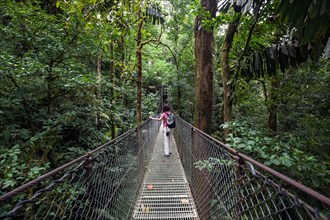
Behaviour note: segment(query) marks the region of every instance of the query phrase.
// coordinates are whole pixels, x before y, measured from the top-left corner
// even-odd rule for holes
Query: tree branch
[[[268,105],[267,104],[268,99],[266,86],[264,81],[259,79],[256,79],[256,81],[260,82],[262,85],[264,93],[265,99],[265,105],[269,113],[271,112],[271,111]]]
[[[235,73],[236,75],[241,67],[241,62],[243,58],[245,53],[247,50],[252,37],[253,32],[256,25],[259,19],[260,13],[261,2],[256,8],[256,15],[253,23],[249,31],[249,33],[246,41],[245,44],[244,48],[238,60],[235,71]]]
[[[160,39],[162,35],[162,29],[161,27],[161,32],[157,38],[158,39],[153,38],[146,41],[140,43],[139,48],[140,49],[142,49],[144,45],[148,44],[152,42],[158,42],[159,44],[160,40]]]

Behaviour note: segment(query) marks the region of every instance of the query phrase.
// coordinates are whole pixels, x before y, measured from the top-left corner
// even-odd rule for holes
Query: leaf
[[[312,178],[312,180],[314,187],[318,187],[320,184],[320,180],[317,178]]]
[[[264,53],[265,60],[267,72],[269,76],[275,75],[276,71],[276,67],[275,66],[274,61],[275,60],[271,59],[271,49],[270,47],[268,51],[267,49]]]
[[[324,57],[326,58],[330,58],[330,38],[329,36],[325,49]]]
[[[281,162],[277,159],[273,159],[272,161],[271,159],[271,163],[276,164],[274,165],[279,165],[280,163]]]
[[[57,1],[56,4],[56,8],[59,8],[60,4],[60,1]]]
[[[145,210],[145,214],[146,212],[148,214],[150,211],[150,207],[148,205]]]
[[[301,3],[297,4],[292,4],[293,7],[291,9],[288,15],[287,14],[288,19],[291,23],[291,27],[297,26],[296,25],[300,22],[302,22],[308,12],[308,10],[310,6],[311,1],[301,1]]]
[[[288,55],[292,57],[296,57],[295,45],[291,42],[293,41],[289,41],[287,44],[288,50]]]
[[[245,5],[242,12],[245,13],[250,10],[250,9],[252,6],[254,1],[252,0],[247,0],[245,3]]]
[[[226,14],[229,10],[231,6],[232,5],[228,2],[230,1],[225,2],[221,7],[220,5],[219,12],[220,12],[224,14]]]
[[[147,213],[147,214],[150,213],[150,207],[148,206],[144,206],[142,203],[141,206],[142,212]]]
[[[282,70],[283,74],[288,67],[288,61],[287,57],[288,58],[285,54],[281,53],[280,52],[278,59],[280,66],[281,72]]]
[[[277,47],[277,46],[278,45],[274,44],[270,47],[270,55],[271,59],[276,59],[278,54]]]
[[[181,203],[185,204],[189,203],[189,199],[181,199]]]
[[[316,1],[315,0],[313,5],[312,3],[309,8],[309,18],[312,19],[317,19],[316,17],[321,14],[322,6],[322,1],[320,0]]]
[[[290,159],[289,158],[285,158],[282,160],[282,164],[286,166],[287,167],[291,167],[292,165],[292,163]]]
[[[15,182],[11,180],[5,180],[3,184],[2,189],[5,189],[6,188],[15,186]]]
[[[229,128],[230,124],[229,126],[229,123],[225,123],[220,126],[221,127],[224,129]]]
[[[280,45],[281,50],[283,54],[288,55],[288,50],[286,46],[285,42],[282,42]]]
[[[321,10],[320,11],[320,15],[323,15],[326,10],[327,5],[326,7],[328,0],[322,0]]]
[[[259,52],[255,52],[254,55],[254,65],[255,71],[256,73],[258,78],[260,78],[261,71],[262,67],[262,62]]]
[[[153,185],[147,185],[147,187],[150,191],[151,190],[153,189]]]

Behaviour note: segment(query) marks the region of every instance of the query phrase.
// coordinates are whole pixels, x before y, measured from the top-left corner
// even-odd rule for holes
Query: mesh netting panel
[[[40,181],[33,181],[11,192],[0,197],[0,201],[5,201],[0,204],[1,218],[24,219],[130,219],[148,165],[159,128],[159,122],[149,120],[148,123],[128,132],[112,141],[54,171],[50,174],[40,177]],[[314,196],[315,194],[302,186],[298,187],[268,168],[221,143],[193,127],[177,116],[177,126],[174,135],[181,161],[187,177],[195,202],[200,219],[324,219],[328,219],[318,212],[330,208],[319,200],[320,195]],[[293,191],[300,196],[293,195],[289,191]],[[258,166],[258,172],[253,168]]]
[[[20,194],[12,197],[4,203],[1,203],[0,209],[2,218],[7,219],[15,218],[20,219],[130,219],[136,200],[147,164],[158,132],[159,122],[151,120],[143,125],[126,133],[120,137],[87,155],[80,165],[76,164],[67,168],[54,176],[47,179],[38,184],[33,186]],[[19,201],[13,209],[11,204],[16,201]],[[31,195],[26,199],[21,200],[25,195]]]
[[[175,138],[183,165],[193,194],[200,218],[205,219],[288,219],[296,220],[297,219],[328,219],[319,213],[319,209],[329,210],[329,207],[322,206],[321,202],[318,202],[317,198],[307,199],[305,203],[300,198],[302,194],[305,200],[306,196],[303,192],[299,197],[292,195],[288,190],[292,186],[260,168],[256,172],[252,164],[233,154],[234,150],[229,152],[228,147],[206,135],[181,119],[177,116],[177,127],[175,130]],[[313,201],[313,207],[307,203]]]

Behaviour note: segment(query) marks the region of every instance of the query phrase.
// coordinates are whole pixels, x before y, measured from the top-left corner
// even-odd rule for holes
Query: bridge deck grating
[[[168,157],[163,156],[163,138],[162,127],[157,137],[155,146],[145,175],[143,184],[136,205],[133,216],[133,219],[155,219],[153,220],[162,219],[199,219],[196,209],[194,201],[191,194],[190,188],[185,175],[176,146],[173,136],[171,138],[171,150],[172,154]]]

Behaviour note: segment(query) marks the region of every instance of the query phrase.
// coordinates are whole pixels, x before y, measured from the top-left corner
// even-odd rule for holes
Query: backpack
[[[168,128],[175,128],[176,124],[175,123],[175,118],[173,113],[168,114],[166,113],[167,116],[166,121],[167,119],[167,124]]]

